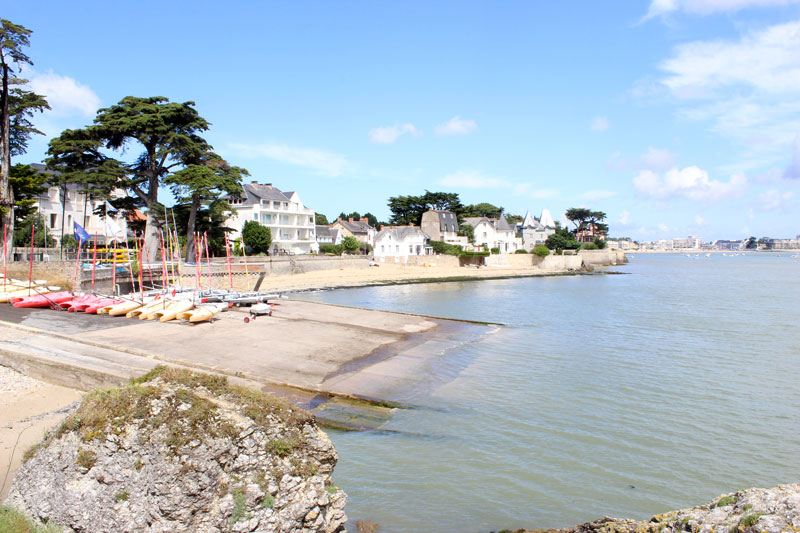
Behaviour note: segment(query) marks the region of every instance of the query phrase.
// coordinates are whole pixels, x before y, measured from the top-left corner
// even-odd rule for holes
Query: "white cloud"
[[[477,123],[473,120],[467,119],[463,119],[459,116],[455,116],[447,122],[437,125],[435,129],[435,134],[444,136],[453,135],[466,135],[478,129]]]
[[[782,152],[795,136],[797,123],[800,118],[800,45],[800,21],[795,21],[748,33],[736,41],[725,40],[699,41],[682,44],[675,48],[672,56],[658,66],[667,74],[660,82],[685,106],[679,113],[679,117],[689,120],[710,122],[712,131],[740,142],[751,152],[760,154],[766,151]]]
[[[649,147],[647,152],[641,156],[641,163],[644,168],[656,171],[663,171],[675,167],[677,160],[677,154],[674,153],[667,149],[660,149]]]
[[[685,92],[687,97],[696,92],[703,94],[712,93],[722,87],[745,86],[771,93],[781,93],[800,89],[800,64],[797,60],[800,49],[800,22],[792,22],[769,27],[761,31],[750,33],[737,42],[719,40],[713,41],[699,41],[678,45],[673,57],[661,63],[660,68],[670,74],[662,82],[678,96]]]
[[[508,188],[514,185],[509,181],[501,178],[491,177],[478,172],[468,171],[460,171],[447,175],[438,182],[441,185],[453,187],[474,188]]]
[[[581,195],[582,198],[591,201],[596,201],[610,198],[618,194],[614,191],[604,190],[592,190],[586,192]]]
[[[676,166],[678,155],[670,150],[649,147],[647,151],[638,158],[634,160],[630,160],[625,157],[620,152],[616,152],[606,161],[606,167],[610,170],[618,170],[645,169],[657,172],[662,172],[667,170]]]
[[[31,69],[24,69],[21,75],[29,80],[28,86],[36,93],[45,96],[52,109],[47,113],[53,116],[61,117],[78,115],[90,117],[95,115],[100,106],[100,99],[92,89],[86,85],[80,83],[73,78],[57,74],[50,70],[44,74]]]
[[[369,131],[369,138],[370,142],[378,144],[390,144],[395,142],[401,135],[409,134],[413,136],[420,135],[422,132],[416,128],[413,124],[408,123],[398,125],[382,127],[377,127]]]
[[[342,175],[350,166],[346,158],[341,155],[314,149],[297,148],[278,144],[263,144],[257,145],[233,144],[230,148],[242,157],[257,159],[262,158],[275,160],[284,163],[309,168],[317,174],[330,177],[337,177]]]
[[[680,169],[674,168],[666,172],[663,177],[649,170],[645,170],[639,173],[633,180],[634,187],[640,194],[661,200],[676,198],[683,198],[694,201],[710,203],[729,198],[741,196],[744,192],[747,181],[743,175],[733,175],[727,183],[710,179],[707,172],[695,166]]]
[[[792,149],[792,160],[790,164],[786,169],[783,174],[784,177],[790,179],[800,179],[800,133],[798,133],[795,139]]]
[[[590,124],[589,129],[593,131],[604,131],[609,129],[610,125],[608,119],[605,117],[595,117]]]
[[[663,223],[660,223],[658,226],[659,230],[663,232],[667,232],[669,229],[669,227]]]
[[[698,225],[703,225],[705,224],[705,220],[702,216],[698,215],[696,215],[695,218],[695,223]]]
[[[629,211],[625,210],[620,214],[620,216],[618,220],[620,224],[624,225],[628,225],[630,222],[630,215]]]
[[[647,13],[642,20],[643,21],[656,17],[667,15],[676,11],[682,11],[697,15],[708,15],[716,13],[728,13],[750,8],[783,6],[791,4],[798,3],[798,0],[652,0]]]
[[[529,193],[530,196],[535,199],[546,199],[555,197],[559,194],[558,190],[554,189],[537,189],[539,190],[534,190]]]
[[[780,209],[785,209],[793,204],[794,193],[790,191],[781,192],[776,189],[770,189],[759,194],[759,200],[761,204],[761,208],[765,211],[772,211]]]

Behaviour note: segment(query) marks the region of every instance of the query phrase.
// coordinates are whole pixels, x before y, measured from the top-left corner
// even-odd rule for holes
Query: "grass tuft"
[[[4,533],[61,533],[63,530],[54,524],[45,524],[41,522],[32,520],[12,507],[0,504],[0,530]]]

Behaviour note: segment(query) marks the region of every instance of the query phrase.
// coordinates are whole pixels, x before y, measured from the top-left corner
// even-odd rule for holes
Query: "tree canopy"
[[[565,215],[567,219],[575,225],[575,232],[577,233],[585,230],[592,226],[594,227],[597,233],[606,234],[608,231],[608,225],[602,222],[606,218],[606,214],[601,211],[595,211],[585,208],[571,208],[566,211]]]
[[[202,206],[206,206],[213,202],[217,202],[222,209],[228,204],[221,199],[223,195],[240,193],[242,189],[241,183],[243,176],[249,176],[248,171],[240,167],[230,166],[224,159],[212,152],[206,152],[197,161],[166,177],[163,182],[170,187],[178,202],[190,204],[189,213],[186,229],[187,242],[185,252],[187,261],[191,261],[195,254],[195,229],[197,215]]]
[[[430,209],[443,210],[448,210],[454,212],[460,219],[464,207],[459,198],[458,193],[433,192],[426,190],[424,195],[418,196],[405,196],[389,197],[388,204],[392,216],[389,222],[394,225],[410,225],[408,224],[420,225],[422,216],[424,212]]]
[[[493,205],[489,203],[481,203],[473,205],[472,204],[465,206],[460,214],[463,217],[481,217],[494,218],[498,219],[502,216],[504,209]]]
[[[51,147],[50,157],[74,162],[73,170],[81,170],[81,164],[85,163],[83,170],[98,170],[100,163],[104,162],[123,171],[106,184],[111,188],[126,189],[132,193],[133,201],[128,203],[141,205],[147,208],[147,226],[145,244],[148,259],[154,260],[157,256],[159,219],[164,212],[164,207],[159,201],[159,187],[171,173],[191,165],[202,165],[211,147],[199,134],[207,130],[210,124],[197,113],[193,102],[176,103],[160,96],[142,98],[129,96],[112,106],[98,110],[92,126],[61,135],[65,142]],[[121,153],[132,149],[139,151],[132,163],[123,163],[102,155],[100,148]]]
[[[7,251],[10,255],[13,245],[13,236],[15,196],[10,183],[11,165],[11,156],[24,154],[28,140],[33,133],[42,133],[33,127],[30,118],[34,112],[50,109],[44,97],[15,86],[26,82],[14,76],[23,65],[33,65],[32,59],[23,52],[23,48],[30,46],[31,30],[5,19],[0,19],[0,75],[2,82],[0,89],[0,217],[4,226],[9,226],[12,242]]]

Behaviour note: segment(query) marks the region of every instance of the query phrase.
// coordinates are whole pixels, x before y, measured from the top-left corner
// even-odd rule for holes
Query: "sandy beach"
[[[261,291],[285,292],[342,288],[387,284],[408,283],[416,281],[482,279],[551,275],[554,273],[531,267],[519,268],[492,266],[479,268],[435,265],[419,266],[385,263],[378,266],[366,268],[345,268],[307,272],[288,275],[268,275],[261,284]],[[252,287],[259,275],[251,273],[239,282],[245,287]]]
[[[45,431],[57,425],[66,415],[67,409],[82,397],[83,392],[68,388],[49,384],[23,375],[7,367],[0,366],[0,501],[7,496],[14,475],[21,465],[24,451],[41,440]]]

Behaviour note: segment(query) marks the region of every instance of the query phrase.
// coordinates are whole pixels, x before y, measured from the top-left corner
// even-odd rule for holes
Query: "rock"
[[[47,438],[16,475],[6,503],[31,516],[80,532],[121,531],[173,532],[208,531],[269,531],[344,532],[346,494],[331,485],[330,477],[337,460],[336,451],[310,415],[278,400],[254,391],[229,386],[224,378],[159,367],[136,383],[119,389],[94,392],[86,397],[78,410]]]
[[[688,531],[700,533],[775,533],[800,531],[800,484],[790,484],[768,489],[754,488],[726,495],[722,495],[706,505],[656,515],[646,522],[618,519],[609,517],[565,529],[535,530],[520,530],[516,533],[674,533]],[[332,503],[328,508],[336,508]]]

